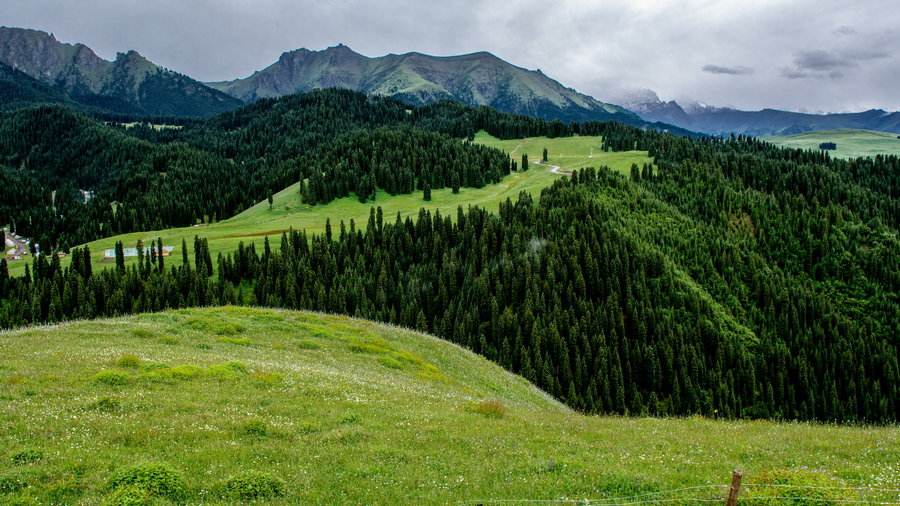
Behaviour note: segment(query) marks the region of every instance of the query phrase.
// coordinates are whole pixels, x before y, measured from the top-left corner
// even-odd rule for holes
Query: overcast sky
[[[304,47],[318,50],[341,42],[368,56],[415,51],[443,55],[487,50],[519,66],[540,70],[563,83],[603,100],[616,100],[625,89],[652,89],[663,99],[694,99],[706,103],[752,109],[768,107],[814,111],[852,111],[874,108],[900,110],[900,0],[736,0],[722,1],[700,0],[411,0],[407,1],[307,0],[1,0],[0,24],[47,30],[63,42],[83,42],[109,60],[119,51],[134,49],[159,64],[203,80],[223,80],[245,76],[272,63],[283,51]]]

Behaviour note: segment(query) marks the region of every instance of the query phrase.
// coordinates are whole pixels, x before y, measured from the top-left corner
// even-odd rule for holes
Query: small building
[[[138,256],[138,252],[137,248],[133,247],[131,248],[123,248],[124,257],[129,258]],[[116,258],[115,249],[106,249],[104,252],[104,260],[112,260]],[[166,257],[170,256],[175,246],[163,246],[161,256]],[[152,252],[156,252],[156,244],[149,246],[144,250],[145,255],[150,256]]]

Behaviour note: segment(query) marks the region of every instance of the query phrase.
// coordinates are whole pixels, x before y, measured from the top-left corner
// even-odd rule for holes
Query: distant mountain
[[[567,121],[600,120],[616,120],[630,123],[641,122],[640,118],[621,107],[605,103],[566,87],[537,70],[533,71],[515,66],[487,52],[481,52],[457,56],[437,57],[414,52],[370,58],[355,52],[345,45],[339,45],[319,51],[300,49],[284,53],[276,62],[244,79],[206,84],[244,101],[253,101],[260,98],[275,97],[322,88],[338,87],[366,93],[390,96],[414,105],[419,105],[444,100],[455,100],[470,105],[484,105],[506,112]]]
[[[242,102],[188,77],[154,64],[135,51],[119,53],[113,62],[100,58],[86,45],[61,43],[51,34],[36,30],[0,27],[0,62],[5,64],[49,86],[68,99],[90,107],[118,113],[163,116],[209,116],[239,107]]]
[[[694,102],[682,105],[674,101],[662,101],[653,92],[642,90],[622,99],[622,105],[648,121],[657,121],[674,125],[690,130],[711,134],[746,134],[755,136],[778,135],[788,135],[819,130],[848,129],[874,130],[900,133],[900,112],[888,112],[877,109],[856,113],[811,114],[769,109],[757,111],[744,111],[726,107],[716,107]]]

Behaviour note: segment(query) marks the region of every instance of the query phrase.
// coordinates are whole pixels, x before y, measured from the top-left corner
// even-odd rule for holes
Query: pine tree
[[[82,249],[82,258],[83,262],[82,275],[85,279],[91,278],[93,274],[92,269],[92,261],[91,254],[89,246],[85,245]]]
[[[115,252],[116,270],[120,273],[125,273],[125,262],[124,247],[121,241],[117,241],[115,244]]]
[[[547,161],[548,163],[548,152],[547,148],[544,148],[543,151],[542,158],[542,162],[546,163]]]
[[[164,251],[162,238],[158,236],[157,243],[157,248],[158,256],[157,254],[158,267],[158,271],[161,273],[165,272],[164,259]]]
[[[0,298],[5,297],[6,293],[6,287],[8,283],[9,277],[8,267],[7,262],[5,258],[0,258]]]
[[[182,264],[183,268],[186,272],[190,272],[189,252],[186,243],[186,241],[183,237],[182,242]]]
[[[426,201],[431,201],[431,187],[429,183],[425,181],[423,191],[423,199]]]

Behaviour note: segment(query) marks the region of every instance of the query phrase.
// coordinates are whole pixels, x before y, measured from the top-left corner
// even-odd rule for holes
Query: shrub
[[[0,476],[0,495],[4,494],[8,494],[16,492],[26,487],[26,483],[19,478],[11,476]]]
[[[104,397],[89,406],[92,409],[103,412],[108,413],[116,412],[121,409],[121,405],[119,401],[108,397]]]
[[[282,383],[282,378],[280,374],[258,371],[251,374],[251,380],[256,386],[263,387],[273,386]]]
[[[239,432],[243,435],[258,438],[265,438],[268,434],[268,429],[265,423],[260,420],[252,420],[245,422],[241,427]]]
[[[127,384],[130,378],[126,373],[118,371],[106,370],[97,373],[94,377],[94,382],[112,386],[122,386]]]
[[[135,355],[131,354],[125,354],[120,357],[116,362],[117,366],[125,368],[136,368],[140,367],[141,363],[140,358]]]
[[[308,350],[316,350],[322,348],[319,344],[311,340],[307,339],[299,339],[296,344],[297,344],[298,348]]]
[[[194,379],[202,375],[204,371],[201,367],[188,364],[176,365],[178,366],[169,367],[165,366],[152,368],[146,373],[142,377],[150,381],[170,384],[179,381],[185,381]]]
[[[235,475],[226,480],[222,486],[223,495],[229,498],[242,501],[251,501],[271,498],[283,496],[285,492],[285,482],[279,478],[267,473],[256,471],[247,471],[236,475]]]
[[[180,380],[189,380],[198,377],[202,373],[202,369],[196,366],[188,364],[180,365],[168,369],[168,373],[175,379]]]
[[[26,465],[34,463],[39,461],[43,458],[43,454],[41,451],[32,449],[26,449],[17,453],[12,456],[12,462],[16,465]]]
[[[77,480],[77,478],[71,478],[55,482],[50,485],[44,495],[47,504],[60,505],[77,504],[80,497],[84,495],[84,490]]]
[[[502,418],[506,413],[506,407],[498,400],[484,400],[472,406],[471,411],[492,418]]]
[[[214,366],[209,367],[207,371],[210,376],[221,379],[229,379],[246,374],[248,370],[246,366],[243,363],[235,361],[231,361],[225,363],[213,365]]]
[[[135,328],[131,330],[131,334],[135,337],[144,339],[153,337],[154,333],[149,330],[141,328]]]
[[[165,498],[175,502],[183,502],[187,495],[187,488],[180,472],[167,464],[161,463],[145,463],[117,472],[110,481],[108,488],[113,491],[129,488],[137,488],[142,490],[152,497]]]
[[[232,344],[243,346],[249,346],[253,344],[249,338],[245,337],[220,337],[218,340],[223,343]]]
[[[395,369],[399,370],[403,368],[403,365],[396,359],[390,356],[383,356],[379,357],[379,361],[382,365],[391,369]]]
[[[102,502],[103,506],[152,506],[154,502],[151,494],[147,490],[135,485],[131,485],[116,489]]]

